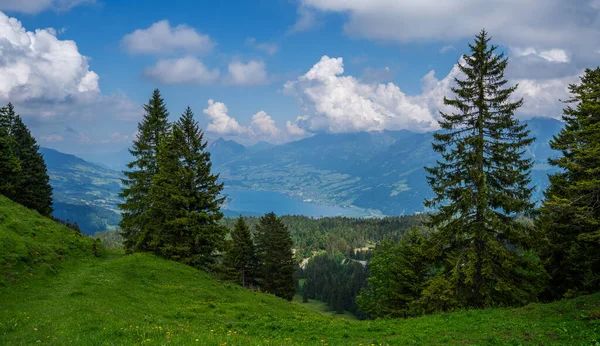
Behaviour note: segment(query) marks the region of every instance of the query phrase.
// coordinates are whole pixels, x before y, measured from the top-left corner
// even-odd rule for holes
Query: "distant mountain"
[[[83,159],[89,162],[95,163],[109,169],[115,170],[119,171],[126,170],[126,164],[132,161],[132,157],[129,152],[129,148],[125,148],[116,152],[106,152],[94,153],[82,154]]]
[[[120,217],[117,206],[120,201],[118,194],[121,190],[120,180],[121,176],[119,172],[86,161],[73,155],[62,153],[52,149],[41,147],[40,151],[43,155],[45,160],[53,189],[54,211],[53,216],[62,219],[68,219],[78,223],[83,232],[89,234],[113,228],[118,224]]]
[[[214,171],[220,173],[220,177],[228,188],[236,189],[274,191],[302,200],[310,200],[316,203],[344,206],[353,206],[369,210],[376,214],[397,215],[424,212],[423,201],[433,195],[426,181],[424,166],[433,166],[439,157],[431,148],[433,133],[416,133],[404,130],[399,131],[365,132],[349,134],[318,134],[312,137],[279,145],[260,143],[247,147],[233,141],[220,138],[208,144]],[[120,217],[118,209],[121,173],[71,155],[64,154],[51,149],[41,148],[46,160],[54,190],[55,216],[64,219],[68,217],[79,224],[87,234],[116,227]],[[536,186],[534,199],[539,201],[548,182],[547,174],[556,170],[547,164],[548,158],[558,154],[549,148],[549,140],[562,129],[562,122],[547,118],[534,118],[526,121],[531,134],[538,139],[527,149],[526,154],[534,160],[535,164],[532,174],[532,185]],[[107,160],[102,163],[109,167],[118,166],[119,155],[115,155],[113,161]],[[229,216],[248,214],[245,210],[225,212]]]
[[[213,152],[214,167],[228,187],[235,187],[243,189],[277,191],[288,195],[321,203],[345,206],[353,205],[361,208],[376,210],[388,215],[408,214],[424,211],[423,200],[433,195],[426,181],[424,166],[434,165],[439,156],[431,148],[433,133],[416,133],[404,130],[400,131],[366,132],[347,134],[319,134],[309,138],[268,148],[258,151],[246,150],[239,153],[227,152],[227,159],[219,158],[219,151]],[[535,166],[532,172],[532,184],[536,186],[534,198],[539,201],[548,182],[547,175],[555,169],[547,164],[547,158],[556,154],[547,144],[563,125],[560,121],[548,118],[534,118],[526,121],[532,135],[538,139],[527,150],[527,155],[534,159]]]
[[[246,151],[246,147],[234,141],[230,140],[226,140],[222,138],[218,138],[218,139],[208,144],[207,149],[211,154],[211,160],[214,165],[219,165],[224,163],[230,160],[230,159],[238,156]]]

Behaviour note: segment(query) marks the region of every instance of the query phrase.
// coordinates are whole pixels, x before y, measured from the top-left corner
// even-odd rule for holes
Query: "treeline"
[[[564,128],[549,144],[561,153],[560,158],[548,160],[550,164],[559,168],[559,173],[553,174],[541,208],[536,211],[531,200],[530,174],[533,163],[522,155],[533,141],[528,130],[513,115],[524,101],[511,97],[518,86],[508,86],[503,74],[508,60],[490,42],[487,32],[482,31],[470,46],[470,52],[459,65],[462,76],[456,79],[455,98],[444,98],[444,105],[454,108],[454,113],[441,113],[440,131],[434,135],[433,148],[443,156],[434,167],[426,167],[429,182],[435,195],[424,205],[437,211],[428,216],[424,224],[430,232],[411,231],[398,242],[385,242],[376,249],[369,265],[370,275],[367,286],[357,298],[358,306],[372,317],[404,317],[457,309],[523,305],[535,301],[547,301],[600,291],[600,138],[600,67],[593,70],[587,69],[579,84],[568,85],[572,96],[563,112]],[[530,217],[534,222],[523,222],[523,217]]]
[[[50,185],[45,162],[42,155],[39,151],[39,146],[19,115],[15,113],[13,105],[9,103],[0,109],[0,193],[14,201],[24,206],[37,211],[44,216],[50,216],[52,212],[52,189]]]
[[[345,253],[345,247],[356,248],[362,248],[387,239],[393,239],[398,240],[406,230],[412,227],[421,225],[423,217],[422,215],[405,216],[365,219],[342,217],[311,218],[304,216],[282,216],[281,221],[291,230],[291,235],[297,254],[303,257],[310,257],[313,251],[326,250],[331,253],[334,248],[343,248],[339,250]],[[259,221],[257,217],[244,217],[245,222],[252,227]],[[229,228],[233,228],[236,219],[226,218],[221,223]]]
[[[210,153],[206,149],[207,143],[189,106],[175,123],[169,122],[169,113],[159,90],[155,90],[149,102],[144,106],[145,114],[138,126],[138,134],[130,150],[134,160],[127,165],[129,170],[124,172],[123,189],[120,195],[124,200],[120,207],[123,215],[120,224],[126,252],[151,252],[165,258],[181,262],[227,278],[232,278],[247,287],[258,287],[262,290],[290,300],[294,294],[294,261],[289,231],[273,213],[265,215],[256,225],[256,233],[254,239],[241,219],[233,232],[231,242],[225,241],[229,229],[221,223],[223,216],[220,208],[225,199],[220,195],[224,185],[218,181],[218,175],[211,173]]]

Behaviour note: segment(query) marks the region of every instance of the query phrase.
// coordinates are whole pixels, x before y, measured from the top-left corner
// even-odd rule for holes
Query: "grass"
[[[32,269],[26,278],[10,281],[0,289],[0,345],[50,344],[55,345],[120,345],[143,344],[160,345],[170,343],[176,345],[321,345],[474,344],[509,345],[531,344],[542,345],[600,345],[600,294],[546,304],[532,304],[521,308],[462,311],[402,320],[351,321],[313,311],[301,303],[288,302],[270,295],[253,292],[235,285],[221,282],[196,269],[147,254],[124,255],[115,251],[108,251],[101,259],[91,255],[79,256],[70,252],[62,260],[59,270],[51,273]],[[35,225],[40,215],[26,213],[21,216],[28,220],[22,225]]]
[[[39,214],[11,201],[0,194],[0,287],[19,280],[32,276],[36,273],[43,272],[51,274],[56,272],[62,264],[64,259],[71,259],[87,257],[92,254],[92,240],[88,237],[82,236],[65,227],[58,224],[47,218],[43,217]]]
[[[309,299],[307,303],[302,303],[302,294],[296,294],[293,300],[293,302],[303,307],[320,313],[324,315],[342,319],[349,320],[359,320],[356,316],[350,312],[346,311],[342,314],[337,313],[329,307],[327,303],[319,300]]]

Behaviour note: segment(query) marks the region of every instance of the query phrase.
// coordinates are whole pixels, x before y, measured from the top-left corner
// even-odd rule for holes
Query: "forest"
[[[278,216],[271,212],[258,218],[225,219],[221,210],[223,184],[211,170],[211,158],[204,135],[189,106],[174,123],[158,88],[144,107],[145,113],[130,151],[135,159],[128,164],[123,181],[120,232],[126,254],[149,253],[203,270],[217,278],[290,300],[299,292],[306,303],[310,298],[324,301],[339,314],[348,311],[361,318],[404,318],[459,310],[522,306],[534,302],[547,302],[599,292],[600,288],[600,68],[586,70],[579,83],[566,86],[572,94],[563,111],[564,128],[549,144],[561,155],[548,163],[561,169],[550,177],[550,185],[539,208],[531,200],[531,161],[523,155],[534,139],[514,114],[524,101],[513,96],[519,85],[510,86],[503,75],[509,60],[491,43],[488,33],[482,30],[470,45],[470,52],[464,55],[453,92],[442,100],[453,112],[444,113],[432,147],[443,158],[426,169],[434,197],[423,202],[431,214],[375,219],[326,218],[316,219],[300,216]],[[0,193],[46,217],[52,212],[51,189],[39,146],[10,103],[0,110]],[[76,233],[79,228],[65,221]],[[105,238],[118,242],[115,236]]]

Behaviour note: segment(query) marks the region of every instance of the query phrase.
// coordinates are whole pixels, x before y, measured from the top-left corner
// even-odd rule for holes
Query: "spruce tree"
[[[237,221],[231,234],[231,244],[224,256],[223,262],[227,271],[233,274],[233,279],[244,287],[248,287],[256,284],[255,273],[257,266],[257,259],[250,229],[242,217],[240,216]]]
[[[217,182],[218,176],[210,173],[210,154],[205,151],[206,143],[189,107],[177,123],[173,126],[171,132],[164,136],[158,148],[158,172],[153,176],[148,198],[150,205],[147,216],[152,222],[146,226],[145,236],[148,240],[147,249],[167,258],[205,269],[211,269],[216,260],[216,254],[222,250],[226,229],[218,223],[223,216],[219,209],[224,197],[219,196],[223,185]]]
[[[293,245],[289,230],[275,214],[271,212],[259,218],[259,222],[256,226],[256,246],[259,262],[259,283],[261,290],[278,296],[288,300],[292,300],[295,294],[294,279],[294,255],[292,249]]]
[[[0,193],[8,197],[14,196],[16,192],[16,184],[15,177],[19,174],[21,169],[19,161],[15,154],[15,140],[12,132],[14,118],[10,117],[6,107],[2,107],[0,110]]]
[[[587,69],[578,84],[568,85],[572,95],[563,111],[564,128],[549,142],[552,149],[560,151],[562,155],[558,158],[549,160],[550,164],[560,168],[559,172],[550,176],[550,185],[546,191],[539,222],[549,243],[543,252],[546,267],[551,276],[550,284],[546,293],[546,299],[557,299],[566,294],[576,294],[600,291],[600,103],[600,66],[593,70]]]
[[[148,250],[148,240],[146,226],[151,225],[153,221],[148,218],[147,212],[150,206],[148,196],[153,176],[158,173],[157,150],[161,140],[169,130],[168,111],[158,89],[156,89],[148,103],[144,107],[145,113],[143,119],[138,125],[138,136],[129,151],[135,159],[127,165],[129,171],[123,172],[126,178],[122,180],[124,187],[120,195],[125,201],[119,206],[122,211],[122,218],[120,225],[124,241],[124,246],[128,252]]]
[[[187,227],[193,231],[194,237],[194,264],[205,267],[214,265],[217,257],[215,255],[223,250],[223,242],[228,229],[220,224],[223,214],[220,209],[225,199],[221,194],[224,185],[218,181],[220,175],[211,173],[212,164],[210,158],[210,154],[206,149],[208,142],[204,140],[204,135],[198,126],[198,122],[193,119],[194,114],[188,106],[176,124],[181,134],[181,139],[175,139],[182,145],[182,154],[180,158],[182,162],[182,178]]]
[[[514,102],[510,100],[517,86],[507,87],[504,72],[508,62],[503,53],[497,55],[497,46],[489,45],[489,36],[483,29],[469,46],[471,51],[458,66],[465,79],[454,78],[457,85],[451,89],[457,97],[453,99],[444,98],[444,104],[456,108],[456,113],[448,114],[441,112],[440,131],[434,135],[433,149],[443,157],[434,167],[427,168],[429,182],[436,196],[425,202],[426,207],[438,208],[426,224],[437,231],[432,236],[430,249],[442,271],[430,283],[424,292],[424,301],[431,310],[523,304],[536,299],[542,277],[540,265],[529,254],[531,229],[515,220],[520,214],[528,215],[532,210],[530,179],[532,161],[523,157],[526,147],[534,141],[526,127],[514,118],[514,113],[523,103],[522,99]]]
[[[4,176],[3,180],[6,188],[2,193],[14,201],[36,211],[45,216],[50,216],[52,212],[52,189],[50,185],[45,162],[39,150],[39,146],[19,115],[15,113],[13,105],[10,103],[0,110],[0,130],[9,136],[5,140],[7,144],[7,151],[2,154],[8,164],[8,169],[13,171],[12,175]]]

